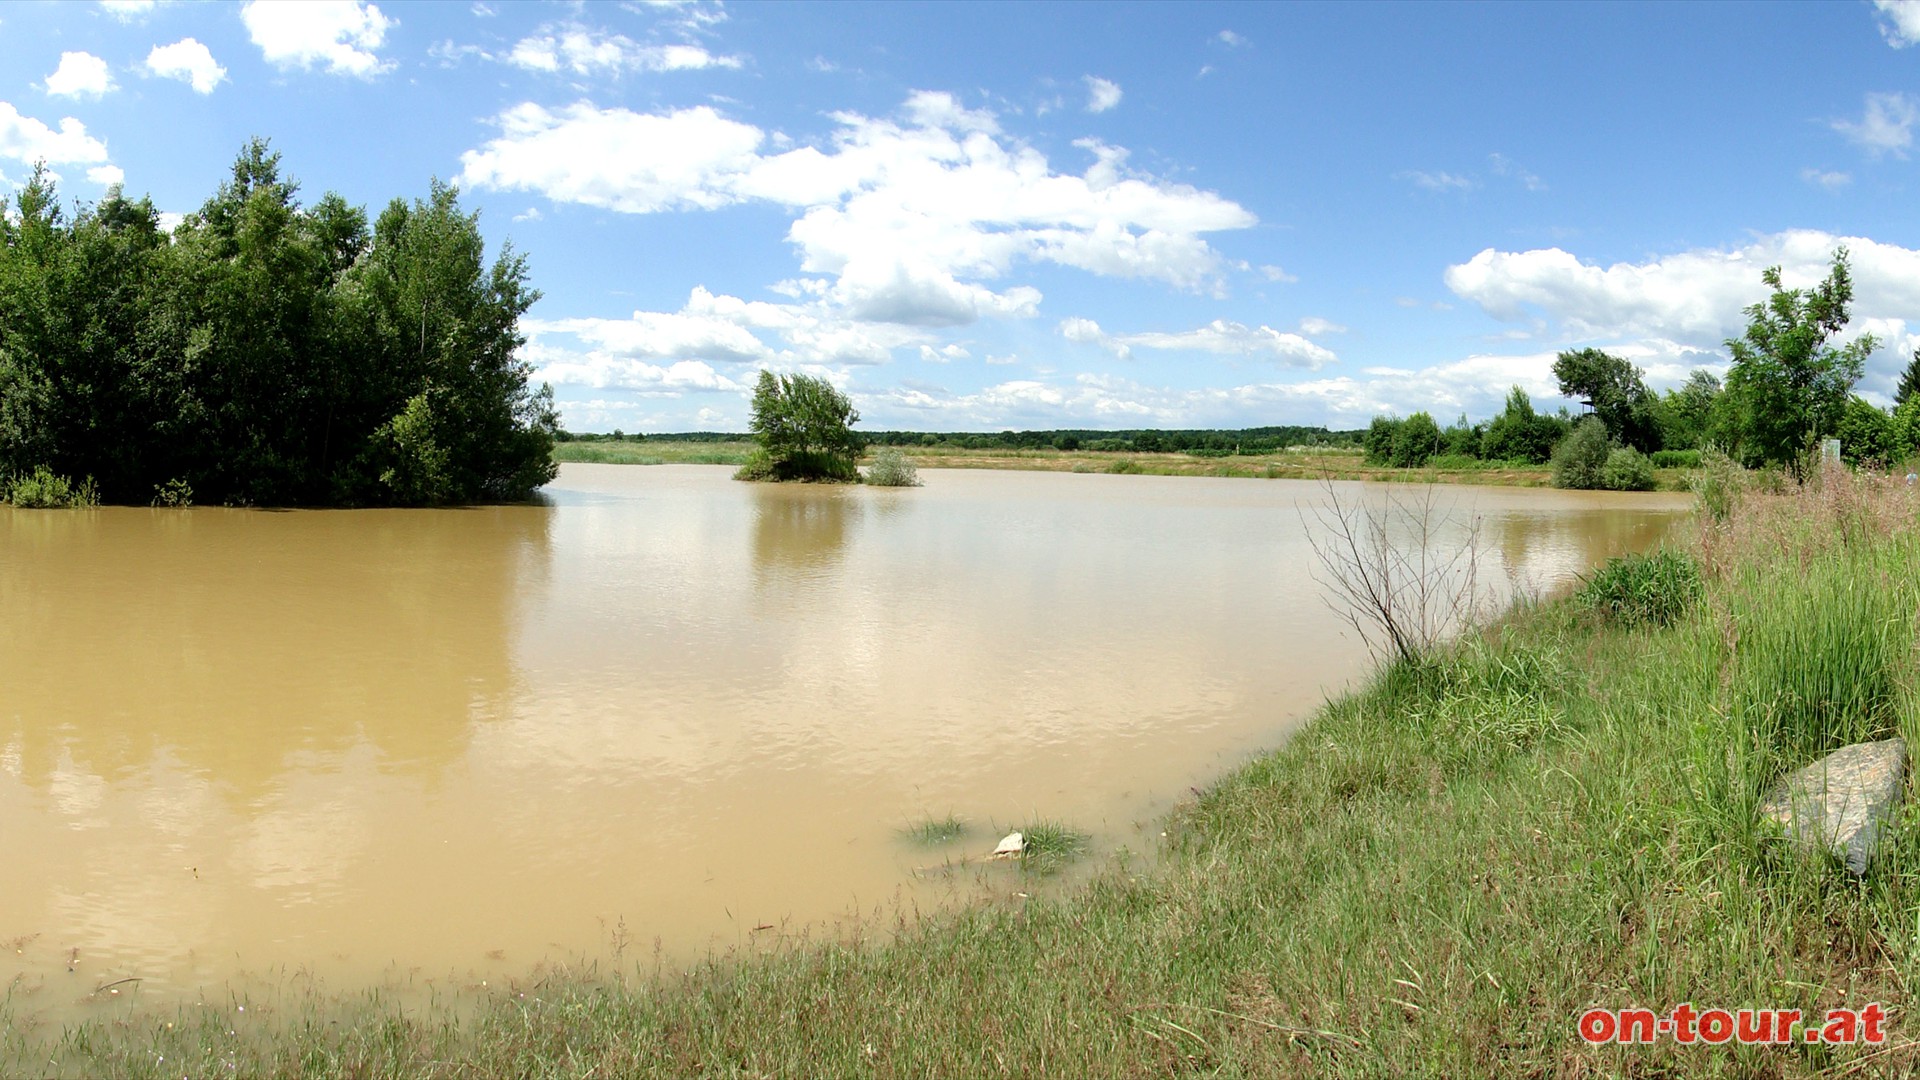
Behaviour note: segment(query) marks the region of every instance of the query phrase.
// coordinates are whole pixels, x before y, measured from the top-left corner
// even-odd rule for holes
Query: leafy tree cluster
[[[823,378],[797,374],[778,375],[764,369],[760,372],[752,400],[750,426],[758,446],[755,455],[735,474],[738,479],[750,480],[855,482],[860,478],[855,463],[865,445],[860,435],[850,429],[860,418],[847,396]]]
[[[1920,349],[1901,380],[1897,408],[1890,413],[1851,393],[1876,342],[1869,334],[1835,345],[1848,320],[1852,289],[1847,250],[1836,250],[1828,277],[1812,289],[1786,289],[1778,266],[1761,274],[1772,295],[1746,309],[1749,325],[1744,336],[1726,341],[1732,360],[1725,383],[1706,370],[1695,370],[1683,386],[1656,396],[1632,362],[1591,347],[1559,353],[1553,368],[1562,395],[1582,401],[1590,411],[1577,425],[1568,416],[1538,417],[1521,388],[1514,388],[1501,415],[1475,426],[1464,417],[1433,439],[1428,416],[1376,418],[1364,439],[1370,463],[1416,467],[1442,456],[1503,462],[1552,463],[1559,486],[1617,488],[1651,486],[1652,456],[1680,462],[1706,446],[1718,447],[1746,466],[1799,465],[1821,439],[1839,436],[1846,459],[1855,463],[1904,461],[1920,453]]]
[[[551,449],[557,423],[550,389],[529,387],[530,367],[516,358],[519,319],[536,299],[523,258],[509,249],[487,264],[476,215],[461,212],[455,190],[436,181],[425,200],[393,200],[375,220],[333,193],[305,206],[264,140],[245,147],[217,192],[169,233],[149,199],[129,200],[116,185],[99,203],[65,214],[45,169],[38,169],[9,208],[0,200],[0,478],[45,469],[58,476],[92,478],[103,501],[122,503],[199,501],[244,505],[406,505],[522,498],[554,476]]]

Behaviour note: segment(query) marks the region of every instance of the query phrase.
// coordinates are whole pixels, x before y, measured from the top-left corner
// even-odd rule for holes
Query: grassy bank
[[[64,1034],[7,1029],[0,1074],[411,1076],[1151,1076],[1908,1076],[1920,1069],[1907,991],[1920,970],[1920,815],[1901,815],[1885,858],[1864,882],[1784,851],[1755,825],[1756,796],[1781,772],[1842,739],[1919,730],[1913,617],[1920,600],[1920,503],[1906,485],[1833,476],[1820,489],[1744,497],[1679,558],[1624,574],[1602,591],[1521,611],[1436,658],[1384,669],[1368,687],[1330,704],[1283,748],[1227,775],[1169,821],[1166,856],[1149,870],[1117,860],[1076,891],[1003,896],[925,921],[880,921],[835,938],[715,959],[686,972],[548,970],[493,991],[470,1013],[400,1008],[376,999],[300,1000],[239,1014],[231,1001],[158,1021],[96,1023]],[[1574,1020],[1588,1006],[1827,1008],[1878,1001],[1892,1009],[1891,1043],[1883,1048],[1586,1047]]]
[[[1359,450],[1316,449],[1208,458],[1187,454],[1038,449],[1026,450],[968,449],[952,447],[902,447],[917,468],[1000,469],[1089,473],[1307,479],[1373,480],[1459,483],[1530,487],[1551,486],[1551,467],[1511,468],[1497,464],[1459,468],[1400,469],[1366,465]],[[738,465],[744,462],[753,444],[745,442],[679,442],[650,439],[643,442],[571,442],[556,444],[554,455],[556,461],[625,464],[711,464]],[[1659,490],[1686,490],[1688,469],[1658,469],[1655,473]]]

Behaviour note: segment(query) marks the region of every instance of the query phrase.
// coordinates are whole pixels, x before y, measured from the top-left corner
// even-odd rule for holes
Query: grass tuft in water
[[[931,847],[947,844],[964,837],[969,831],[967,824],[955,815],[949,814],[942,818],[929,818],[902,828],[899,834],[906,840],[917,845]]]
[[[1587,581],[1578,593],[1578,601],[1602,618],[1626,627],[1671,625],[1700,599],[1704,587],[1698,565],[1690,556],[1666,547],[1646,556],[1635,554],[1613,558]]]
[[[1088,853],[1091,837],[1058,822],[1043,820],[1020,828],[1026,845],[1021,861],[1022,868],[1031,872],[1053,873]]]

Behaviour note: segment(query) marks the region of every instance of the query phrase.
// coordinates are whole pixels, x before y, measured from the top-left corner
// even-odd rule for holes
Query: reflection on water
[[[0,976],[16,980],[16,999],[58,1015],[108,979],[138,975],[150,997],[220,986],[243,973],[298,969],[349,983],[389,972],[483,974],[595,949],[615,923],[678,956],[786,919],[813,920],[896,898],[931,900],[895,830],[925,814],[956,813],[985,830],[1043,816],[1066,820],[1141,849],[1137,831],[1191,785],[1266,745],[1364,665],[1364,652],[1321,602],[1302,525],[1325,491],[1305,482],[934,471],[917,491],[731,484],[724,468],[566,465],[546,505],[468,510],[274,513],[215,510],[0,511],[0,878]],[[1478,516],[1487,558],[1539,588],[1555,588],[1612,553],[1647,546],[1682,515],[1684,498],[1454,488],[1450,528]],[[1386,486],[1342,485],[1343,496],[1379,499]]]

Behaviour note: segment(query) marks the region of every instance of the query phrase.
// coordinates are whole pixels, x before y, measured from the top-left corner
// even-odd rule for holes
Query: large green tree
[[[1725,415],[1720,425],[1732,454],[1748,465],[1796,463],[1819,439],[1836,433],[1865,360],[1878,343],[1869,333],[1839,347],[1830,342],[1848,323],[1852,289],[1847,249],[1836,249],[1828,276],[1813,289],[1788,289],[1783,285],[1780,267],[1769,267],[1761,279],[1773,291],[1769,299],[1746,308],[1749,324],[1745,334],[1726,343],[1734,358],[1726,381]]]
[[[1613,442],[1647,452],[1660,448],[1660,435],[1654,412],[1654,398],[1645,383],[1642,371],[1626,359],[1592,348],[1559,352],[1553,367],[1562,395],[1585,402],[1602,422]]]
[[[752,398],[750,427],[765,458],[742,471],[742,478],[750,479],[851,481],[859,478],[855,464],[864,444],[852,427],[860,418],[847,396],[823,378],[797,374],[778,374],[762,369]]]
[[[291,505],[410,504],[519,498],[552,478],[551,444],[557,425],[549,389],[530,387],[530,367],[517,359],[518,321],[535,298],[523,259],[507,249],[488,265],[476,216],[459,211],[455,190],[435,182],[426,201],[392,203],[371,230],[365,213],[332,193],[307,207],[264,140],[245,146],[218,191],[169,235],[149,200],[129,201],[117,188],[68,220],[44,170],[36,170],[8,213],[0,213],[0,478],[44,466],[63,476],[94,477],[108,502],[147,502],[163,487],[203,502]]]

